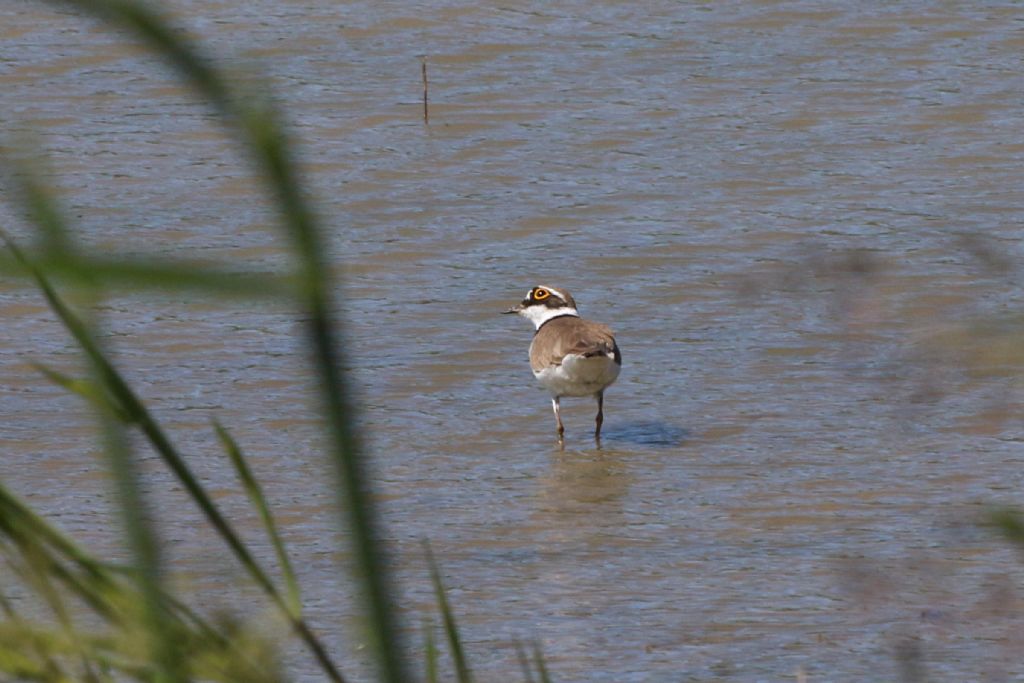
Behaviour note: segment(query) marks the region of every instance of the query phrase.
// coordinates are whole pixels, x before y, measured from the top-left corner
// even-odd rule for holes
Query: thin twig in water
[[[421,61],[421,68],[423,88],[423,118],[425,124],[429,124],[428,97],[428,83],[426,58],[424,57]]]

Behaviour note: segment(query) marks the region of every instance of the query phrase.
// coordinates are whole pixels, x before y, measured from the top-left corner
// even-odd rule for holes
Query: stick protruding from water
[[[421,69],[423,88],[423,119],[425,124],[429,124],[428,92],[428,81],[426,56],[421,59]]]

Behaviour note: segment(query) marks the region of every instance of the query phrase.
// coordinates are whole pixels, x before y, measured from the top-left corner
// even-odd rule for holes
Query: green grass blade
[[[53,383],[82,398],[96,410],[110,411],[111,415],[122,421],[128,421],[128,416],[122,412],[119,412],[116,404],[110,397],[105,395],[95,383],[88,380],[74,378],[53,369],[43,364],[34,362],[30,364]]]
[[[42,238],[41,247],[44,252],[53,255],[59,255],[69,251],[68,228],[63,218],[63,214],[40,177],[38,167],[23,160],[15,164],[8,176],[13,181],[12,185],[16,192],[20,196],[31,222],[37,227]]]
[[[8,639],[0,638],[0,671],[13,674],[16,681],[29,680],[61,680],[61,669],[58,662],[46,649],[38,638],[29,637],[27,644],[8,642]],[[7,599],[0,595],[0,607],[5,619],[0,625],[10,625],[14,634],[31,634],[33,630],[30,624],[17,613]]]
[[[540,679],[540,683],[552,683],[552,680],[548,672],[539,641],[533,641],[533,653],[534,663],[537,669]]]
[[[437,602],[442,615],[444,628],[450,651],[456,670],[457,680],[461,683],[471,683],[473,679],[467,662],[454,615],[450,607],[439,571],[428,542],[424,541],[424,547]]]
[[[304,296],[300,302],[308,317],[307,334],[310,340],[312,366],[319,383],[329,440],[331,458],[335,468],[338,500],[351,534],[358,576],[363,585],[364,601],[369,612],[371,627],[370,631],[382,681],[389,683],[404,683],[410,678],[405,671],[402,642],[390,598],[392,593],[389,573],[380,541],[379,522],[370,492],[362,445],[355,428],[354,408],[340,370],[346,366],[338,338],[339,322],[332,319],[331,274],[325,260],[326,249],[321,242],[315,218],[300,187],[295,165],[290,156],[285,136],[272,111],[250,111],[242,117],[270,190],[275,192],[288,235],[299,257]]]
[[[516,639],[515,644],[517,659],[524,677],[525,683],[534,683],[531,664],[521,642]]]
[[[158,678],[171,683],[185,683],[188,679],[178,641],[171,628],[162,596],[162,558],[156,532],[150,520],[149,506],[141,491],[137,460],[130,447],[122,423],[103,411],[97,411],[121,509],[121,516],[137,570],[137,583],[142,599],[145,626],[148,632],[148,644]],[[94,366],[94,372],[98,375],[102,374],[102,368]],[[83,329],[82,333],[88,336],[88,331]]]
[[[134,622],[125,622],[124,605],[136,603],[134,596],[127,593],[121,578],[134,579],[138,571],[121,568],[109,568],[85,553],[0,484],[0,550],[8,555],[16,572],[19,565],[25,567],[26,583],[33,584],[42,577],[50,577],[64,586],[105,620],[120,629],[131,629]],[[161,599],[169,615],[176,619],[190,631],[195,631],[203,641],[225,650],[231,644],[225,636],[183,603],[165,593]],[[71,629],[69,620],[61,617],[68,641],[80,642],[81,634]],[[48,599],[55,612],[62,610],[47,585],[36,591]],[[9,604],[4,604],[0,595],[0,606],[10,620],[15,616]],[[7,552],[5,537],[17,547],[17,552]],[[83,661],[83,670],[89,670],[88,658]]]
[[[236,298],[286,298],[291,301],[298,291],[294,279],[271,273],[249,273],[225,271],[199,261],[136,257],[130,259],[84,254],[73,248],[68,227],[53,193],[40,180],[34,163],[22,158],[3,164],[16,195],[41,236],[40,253],[33,260],[36,267],[53,278],[64,278],[97,286],[116,286],[136,291],[140,289],[182,291],[198,291]],[[22,261],[12,255],[0,255],[0,273],[24,277],[32,274]]]
[[[45,253],[34,261],[39,268],[54,278],[87,280],[96,285],[139,291],[143,290],[204,293],[237,299],[270,299],[293,300],[299,289],[293,278],[273,273],[234,272],[219,269],[209,264],[190,260],[137,257],[129,259],[82,254],[68,255],[55,255]],[[30,274],[27,268],[16,258],[0,255],[0,274],[22,277]]]
[[[438,662],[438,651],[434,636],[434,625],[432,620],[425,620],[423,627],[426,676],[426,683],[439,683]]]
[[[94,369],[96,380],[115,403],[118,414],[124,415],[126,420],[137,425],[166,465],[173,472],[210,523],[229,547],[250,575],[289,619],[297,633],[307,644],[322,667],[332,680],[342,682],[343,678],[306,622],[292,617],[281,595],[194,475],[162,429],[93,339],[86,326],[61,299],[42,272],[33,266],[15,244],[5,237],[8,247],[32,272],[33,276],[54,312],[82,348]],[[131,475],[131,463],[124,464],[117,450],[117,432],[108,431],[116,459],[116,467],[124,468],[114,474],[125,479]],[[130,487],[132,482],[119,478],[118,485]],[[121,494],[131,497],[133,492],[127,487]],[[128,532],[141,534],[142,529],[132,528]],[[134,541],[144,543],[144,538],[140,535]]]
[[[135,35],[149,48],[169,61],[175,69],[186,75],[212,103],[221,110],[230,108],[230,90],[210,63],[180,32],[176,31],[151,7],[135,0],[64,0],[63,4],[67,4],[97,15],[111,23]]]
[[[14,621],[20,619],[20,617],[7,598],[0,592],[0,609],[6,619]]]
[[[996,529],[1008,540],[1018,546],[1019,548],[1024,549],[1024,515],[1019,510],[1011,508],[1003,508],[989,512],[987,516],[987,524]]]
[[[330,454],[336,470],[338,498],[350,530],[358,574],[371,623],[370,633],[381,679],[389,683],[405,683],[407,679],[401,639],[391,601],[390,579],[379,537],[377,516],[371,499],[360,442],[354,427],[354,409],[340,373],[345,365],[337,338],[337,321],[332,320],[332,279],[315,216],[304,194],[282,125],[268,102],[251,98],[245,101],[234,97],[226,79],[178,32],[173,31],[157,14],[129,0],[67,0],[70,4],[107,18],[111,23],[132,33],[151,49],[168,60],[192,86],[225,114],[228,126],[236,127],[260,168],[268,188],[276,198],[286,234],[299,258],[302,294],[300,301],[309,320],[308,329],[314,371],[319,380],[329,434]]]
[[[62,561],[53,560],[46,570],[65,585],[68,589],[98,614],[109,621],[117,621],[118,615],[111,610],[106,596],[114,589],[115,581],[111,572],[90,557],[35,513],[0,484],[0,537],[5,536],[19,548],[19,556],[29,555],[28,549],[37,546],[47,549],[47,557],[62,558]]]
[[[0,530],[10,534],[17,530],[39,543],[53,547],[56,551],[84,569],[90,576],[107,579],[107,571],[97,563],[72,541],[34,512],[0,482]]]
[[[96,676],[91,667],[88,655],[89,647],[80,631],[75,628],[69,603],[58,587],[59,583],[75,585],[74,578],[65,569],[49,547],[34,537],[26,534],[11,539],[18,547],[18,553],[14,556],[3,549],[9,558],[9,565],[22,579],[25,584],[50,607],[58,622],[60,629],[60,637],[67,641],[71,656],[77,654],[84,681],[97,681]],[[21,619],[4,600],[3,611],[14,631],[23,633],[32,628],[29,624]],[[37,648],[37,653],[51,671],[58,671],[56,660],[44,650]],[[95,600],[98,596],[89,591],[89,597]],[[100,613],[111,613],[108,608]],[[12,526],[22,526],[17,521]],[[101,601],[104,608],[109,607]]]
[[[298,618],[301,614],[301,600],[299,586],[293,568],[262,490],[252,473],[238,444],[226,429],[218,422],[214,421],[214,428],[237,473],[250,501],[259,514],[265,529],[274,547],[282,573],[286,589],[286,601],[293,617]]]

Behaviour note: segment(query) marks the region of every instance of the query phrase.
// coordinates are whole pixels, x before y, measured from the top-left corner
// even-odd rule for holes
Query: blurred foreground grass
[[[76,301],[98,302],[104,293],[121,289],[169,291],[186,289],[211,296],[284,299],[297,308],[305,322],[306,347],[317,378],[328,452],[324,466],[333,472],[338,508],[354,554],[356,591],[362,598],[376,681],[412,681],[410,657],[402,637],[368,483],[367,470],[342,369],[339,321],[332,316],[334,287],[318,222],[299,175],[281,113],[267,96],[239,90],[191,41],[145,4],[126,0],[74,0],[65,4],[128,34],[165,62],[214,109],[256,167],[266,192],[278,209],[280,228],[295,258],[293,272],[286,275],[236,272],[193,263],[88,254],[79,249],[59,201],[38,171],[41,159],[9,160],[5,172],[9,192],[38,232],[30,253],[0,230],[6,248],[0,260],[0,273],[33,280],[86,359],[87,375],[74,378],[42,365],[41,373],[86,401],[95,413],[107,466],[113,478],[129,562],[120,566],[97,559],[51,525],[0,483],[0,549],[9,570],[0,591],[0,669],[6,680],[61,681],[282,681],[291,679],[281,663],[280,648],[263,630],[227,615],[204,615],[170,590],[169,572],[153,522],[155,513],[140,484],[138,434],[176,478],[279,617],[306,647],[327,680],[345,681],[344,663],[335,662],[302,614],[300,589],[272,513],[240,447],[223,425],[212,425],[259,517],[277,557],[280,577],[273,577],[255,557],[189,467],[167,432],[124,378],[101,343],[100,325],[87,306],[71,307],[54,283],[73,284]],[[456,680],[471,681],[470,669],[432,557],[432,577]],[[424,676],[438,681],[438,653],[429,623],[425,633]],[[532,659],[520,655],[525,680],[548,680],[537,648]]]

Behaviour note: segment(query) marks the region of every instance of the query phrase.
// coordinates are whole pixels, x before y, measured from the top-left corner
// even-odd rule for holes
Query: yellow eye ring
[[[542,301],[546,299],[550,296],[550,292],[548,290],[540,288],[536,288],[533,293],[533,297],[535,301]]]

